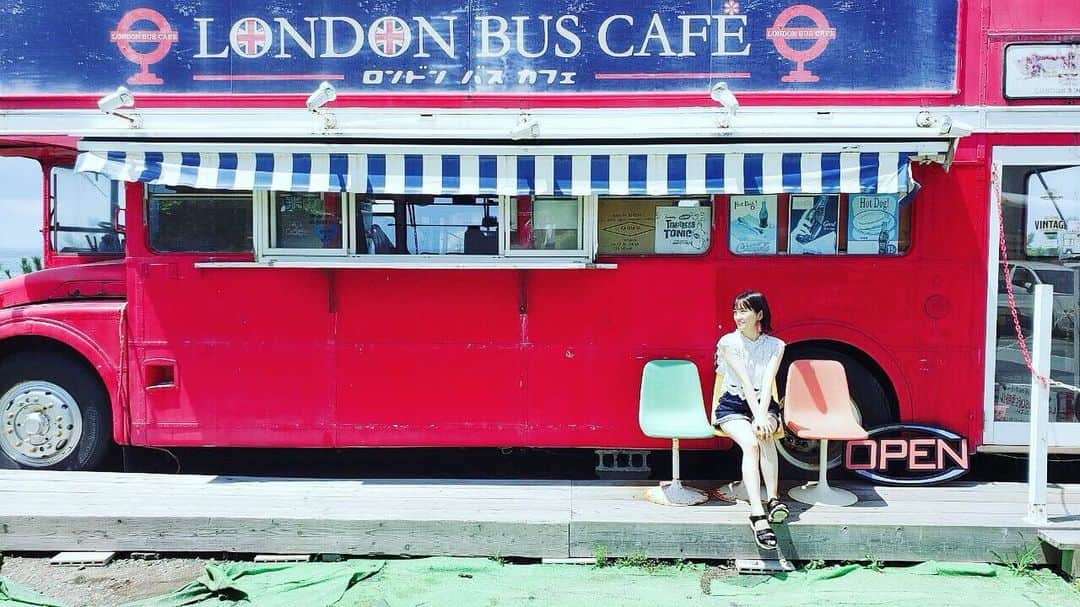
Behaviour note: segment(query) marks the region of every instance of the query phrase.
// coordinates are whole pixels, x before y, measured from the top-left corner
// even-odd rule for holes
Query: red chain
[[[1003,213],[1004,200],[1001,191],[1000,178],[997,165],[994,165],[992,176],[993,188],[999,222],[999,244],[1002,268],[1011,313],[1018,344],[1020,348],[1026,365],[1030,371],[1046,388],[1051,381],[1045,376],[1040,374],[1034,369],[1031,357],[1022,330],[1016,305],[1012,282],[1009,278],[1010,270],[1007,254],[1006,236]]]

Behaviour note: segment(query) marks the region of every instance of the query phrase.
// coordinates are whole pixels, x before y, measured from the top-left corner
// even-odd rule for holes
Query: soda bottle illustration
[[[768,228],[768,221],[769,217],[767,209],[767,205],[765,201],[762,201],[760,209],[758,215],[758,220],[760,228]]]
[[[806,220],[806,232],[797,235],[796,240],[803,244],[814,241],[821,236],[825,226],[826,205],[828,200],[826,196],[816,196],[813,207],[808,213]]]
[[[878,253],[883,255],[889,253],[889,237],[888,222],[883,220],[878,237]]]

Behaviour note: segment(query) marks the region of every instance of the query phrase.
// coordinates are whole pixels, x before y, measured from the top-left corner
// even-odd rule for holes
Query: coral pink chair
[[[820,440],[819,480],[789,490],[789,496],[801,503],[844,506],[855,504],[858,500],[855,494],[843,489],[830,487],[827,481],[828,444],[830,440],[855,440],[867,438],[868,434],[855,418],[844,369],[840,362],[827,360],[795,360],[789,368],[786,387],[784,412],[787,429],[800,438]]]

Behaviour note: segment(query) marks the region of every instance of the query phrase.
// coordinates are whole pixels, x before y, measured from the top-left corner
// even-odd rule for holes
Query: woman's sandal
[[[768,515],[750,515],[751,527],[754,533],[754,540],[758,547],[765,550],[775,550],[777,547],[777,536],[771,527],[767,527],[763,529],[756,529],[755,524],[760,521],[767,521]]]
[[[784,523],[790,514],[788,506],[777,498],[770,498],[766,503],[766,509],[768,513],[769,523],[780,524]]]

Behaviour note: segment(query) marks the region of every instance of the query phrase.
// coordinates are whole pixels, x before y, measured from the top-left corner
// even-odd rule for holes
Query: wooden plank
[[[190,516],[248,518],[320,518],[330,520],[478,520],[512,522],[522,521],[568,523],[569,499],[539,502],[535,500],[510,499],[498,500],[418,500],[382,499],[378,500],[309,498],[302,500],[219,499],[209,496],[180,501],[147,496],[92,496],[72,502],[61,494],[30,494],[0,505],[0,519],[30,514],[80,517],[89,512],[104,512],[123,517],[158,516]]]
[[[72,517],[43,517],[29,516],[18,519],[0,519],[0,551],[44,551],[87,550],[180,552],[283,553],[335,553],[355,555],[403,555],[488,556],[495,555],[529,557],[567,557],[567,524],[534,524],[474,521],[330,521],[318,519],[288,519],[183,518],[165,517],[123,518],[102,516]]]
[[[778,552],[759,551],[753,541],[749,524],[710,524],[688,525],[653,523],[628,525],[615,523],[574,521],[571,525],[570,552],[572,557],[594,556],[601,545],[611,557],[642,553],[655,558],[690,558],[713,559],[748,558],[786,558],[792,560],[859,560],[868,559],[915,562],[929,560],[986,562],[999,560],[995,553],[1006,559],[1022,550],[1035,536],[1030,530],[1017,528],[881,525],[775,525],[780,545]],[[1044,548],[1036,554],[1036,563],[1053,562]]]
[[[1080,549],[1080,530],[1050,529],[1041,529],[1037,535],[1040,539],[1060,550],[1073,550]]]

